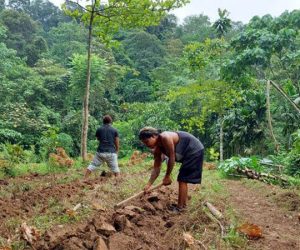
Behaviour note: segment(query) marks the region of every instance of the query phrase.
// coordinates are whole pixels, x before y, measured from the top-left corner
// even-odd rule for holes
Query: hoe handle
[[[130,201],[143,195],[144,195],[144,191],[140,191],[142,192],[137,193],[130,197],[122,201],[115,205],[115,208],[119,208],[123,206]],[[163,183],[159,184],[151,188],[150,188],[148,192],[150,192],[159,188],[164,184],[161,184]]]

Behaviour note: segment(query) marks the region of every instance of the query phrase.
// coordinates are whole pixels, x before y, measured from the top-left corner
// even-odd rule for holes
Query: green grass
[[[230,248],[239,249],[247,249],[247,239],[243,236],[240,235],[236,230],[236,226],[231,226],[229,230],[224,238],[224,239],[227,244],[225,245],[232,247]]]
[[[87,217],[91,214],[91,208],[87,206],[83,206],[78,209],[74,214],[75,215],[71,215],[66,212],[66,207],[59,201],[55,199],[50,199],[48,202],[48,210],[46,214],[41,214],[31,218],[29,223],[37,228],[42,233],[44,232],[55,225],[73,224]],[[73,208],[68,208],[71,209]]]
[[[62,173],[68,172],[69,169],[81,169],[87,166],[86,162],[85,164],[80,158],[76,160],[75,160],[74,164],[71,168],[54,166],[47,162],[37,163],[31,163],[23,164],[25,163],[15,165],[10,167],[9,170],[9,175],[12,177],[22,176],[26,175],[30,173],[37,173],[41,175],[53,174]],[[5,174],[4,169],[5,168],[1,168],[0,171],[0,178],[3,178],[10,177]]]
[[[8,242],[8,240],[4,238],[3,239],[0,235],[0,249],[5,248],[3,249],[19,250],[23,250],[28,249],[28,246],[26,242],[22,240],[15,240],[12,242]]]

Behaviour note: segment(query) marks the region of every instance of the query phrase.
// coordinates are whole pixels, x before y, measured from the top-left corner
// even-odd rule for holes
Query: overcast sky
[[[266,14],[270,14],[273,16],[278,16],[286,10],[290,11],[296,9],[300,9],[300,0],[191,0],[189,4],[182,8],[178,9],[172,12],[179,18],[180,23],[187,16],[191,15],[204,14],[210,17],[210,21],[215,21],[218,16],[218,8],[227,9],[230,13],[230,18],[234,21],[241,21],[246,24],[254,15],[262,16]],[[49,0],[59,6],[64,0]]]
[[[300,9],[300,0],[191,0],[190,4],[189,4],[182,8],[173,11],[176,15],[182,21],[183,18],[190,15],[196,15],[202,13],[210,17],[211,21],[215,21],[218,17],[218,8],[227,9],[230,13],[230,18],[235,21],[241,21],[246,24],[254,15],[262,16],[266,14],[270,14],[273,16],[278,16],[286,10],[290,11],[296,9]]]

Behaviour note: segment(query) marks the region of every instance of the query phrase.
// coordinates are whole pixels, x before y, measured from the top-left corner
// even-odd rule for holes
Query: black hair
[[[103,124],[108,124],[112,123],[112,119],[110,115],[105,115],[103,118]]]
[[[139,132],[139,139],[142,140],[147,139],[155,135],[159,135],[162,131],[158,129],[151,127],[146,127],[142,128]]]

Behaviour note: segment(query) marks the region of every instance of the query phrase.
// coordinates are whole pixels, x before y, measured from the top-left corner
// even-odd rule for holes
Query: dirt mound
[[[57,228],[47,231],[40,242],[36,246],[37,249],[104,249],[106,247],[112,250],[153,249],[177,249],[170,247],[169,235],[168,232],[179,226],[184,214],[180,215],[172,212],[169,208],[176,200],[177,196],[174,190],[163,186],[159,191],[147,195],[127,206],[106,213],[100,212],[91,219],[80,225],[75,226],[62,229]],[[102,248],[96,248],[94,247],[102,243]]]
[[[72,199],[75,199],[77,194],[81,194],[84,188],[93,189],[98,184],[102,182],[106,178],[99,178],[83,183],[77,180],[69,183],[56,185],[51,185],[44,187],[36,189],[33,188],[29,185],[25,185],[23,191],[17,193],[13,193],[12,197],[0,198],[0,224],[4,225],[6,221],[10,219],[15,217],[24,218],[29,218],[33,216],[37,211],[41,214],[45,213],[50,205],[48,201],[58,202],[64,199],[68,199],[72,204]],[[3,237],[7,237],[9,234],[8,230],[4,227],[0,227],[0,233]]]
[[[9,185],[9,182],[5,180],[0,179],[0,185]]]
[[[295,193],[289,191],[289,192],[282,193],[277,195],[276,196],[274,199],[277,204],[281,207],[288,209],[290,211],[299,211],[300,209],[300,196]]]
[[[210,162],[204,162],[203,167],[204,169],[211,170],[215,170],[217,168],[216,163]]]
[[[51,153],[49,156],[49,160],[54,166],[63,167],[65,166],[70,167],[74,164],[74,160],[70,158],[62,147],[58,147],[57,149],[56,147],[56,153]]]
[[[131,166],[136,165],[144,161],[149,155],[148,153],[142,153],[139,151],[134,151],[130,158],[128,162],[128,165]]]

